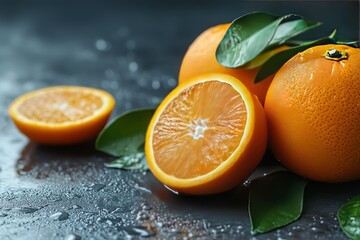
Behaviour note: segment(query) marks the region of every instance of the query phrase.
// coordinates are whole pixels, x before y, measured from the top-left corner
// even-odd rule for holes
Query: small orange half
[[[72,144],[82,142],[96,137],[105,125],[115,105],[115,99],[108,93],[98,89],[74,86],[56,86],[37,90],[23,95],[13,101],[9,108],[9,114],[15,124],[21,132],[34,142],[45,144]]]
[[[150,123],[147,131],[145,148],[147,161],[150,169],[157,179],[170,188],[179,192],[196,195],[218,193],[228,190],[245,180],[253,172],[260,161],[266,149],[267,135],[266,121],[264,111],[260,102],[238,79],[226,74],[206,74],[185,82],[174,89],[163,101],[157,109]]]

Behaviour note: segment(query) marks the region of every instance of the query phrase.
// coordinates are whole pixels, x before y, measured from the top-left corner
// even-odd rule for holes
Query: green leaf
[[[302,211],[304,190],[307,183],[305,179],[298,177],[298,176],[287,171],[278,171],[263,177],[253,180],[250,185],[249,203],[248,207],[251,224],[251,233],[254,234],[264,233],[288,224],[296,220],[300,217]]]
[[[351,47],[358,48],[360,48],[360,41],[355,41],[347,42],[337,41],[336,43],[338,44],[347,45]]]
[[[252,60],[243,66],[244,68],[249,69],[253,69],[257,68],[261,66],[273,56],[282,51],[286,50],[288,47],[285,46],[281,46],[274,49],[268,50],[263,52],[256,57]]]
[[[356,240],[360,240],[360,195],[357,195],[342,205],[337,214],[339,221],[340,226],[344,233],[351,239]]]
[[[105,166],[109,168],[116,168],[128,170],[147,170],[148,168],[147,162],[146,161],[145,154],[139,152],[139,153],[127,155],[119,158],[109,163],[105,163]]]
[[[249,62],[266,49],[274,45],[281,45],[288,39],[308,30],[320,25],[320,23],[309,21],[298,15],[292,14],[280,17],[260,12],[255,12],[243,16],[233,21],[219,45],[216,52],[216,57],[219,63],[225,67],[234,68],[242,66]]]
[[[337,42],[332,38],[333,34],[332,34],[328,37],[327,37],[312,41],[302,42],[300,45],[291,47],[287,50],[281,51],[271,56],[261,67],[255,78],[255,83],[259,82],[272,74],[276,73],[285,63],[295,55],[300,52],[301,52],[311,47],[318,46],[316,45],[333,44]]]
[[[97,138],[96,143],[96,149],[98,150],[117,157],[125,155],[134,153],[143,152],[143,146],[144,146],[146,130],[154,112],[154,109],[138,109],[127,112],[120,116],[116,118],[106,127],[102,131]]]

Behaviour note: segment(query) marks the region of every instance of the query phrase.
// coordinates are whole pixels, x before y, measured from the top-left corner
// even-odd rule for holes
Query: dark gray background
[[[231,21],[237,17],[252,11],[265,11],[280,15],[297,13],[310,19],[323,22],[323,26],[303,36],[315,38],[329,35],[333,29],[338,29],[338,36],[345,40],[357,40],[359,36],[359,1],[164,1],[130,1],[0,1],[0,239],[62,239],[80,236],[84,239],[126,239],[146,237],[164,239],[172,238],[229,239],[346,239],[337,225],[336,212],[342,203],[359,192],[360,182],[336,184],[309,183],[305,193],[304,211],[300,220],[284,228],[262,235],[251,237],[247,209],[247,189],[244,185],[228,192],[214,196],[194,197],[177,196],[168,191],[148,172],[129,172],[104,168],[103,163],[113,159],[95,151],[92,142],[73,147],[45,147],[30,142],[15,129],[7,114],[7,107],[14,98],[26,92],[43,87],[55,85],[82,85],[102,88],[112,93],[118,102],[113,116],[134,108],[156,106],[168,92],[176,86],[181,60],[189,44],[205,29],[217,24]],[[60,211],[68,213],[68,219],[63,221],[54,220],[49,216]],[[259,169],[275,164],[268,157]]]

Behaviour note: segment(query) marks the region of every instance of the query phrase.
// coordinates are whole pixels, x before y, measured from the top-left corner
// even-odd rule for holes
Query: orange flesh
[[[35,96],[27,100],[19,106],[18,111],[20,113],[27,118],[32,120],[44,122],[49,123],[61,123],[70,122],[83,119],[92,115],[93,115],[96,110],[100,109],[103,103],[100,97],[96,96],[92,94],[80,92],[62,91],[53,92],[45,93],[38,96]]]
[[[240,94],[229,84],[217,81],[208,81],[203,83],[199,83],[190,87],[178,95],[166,108],[160,117],[155,127],[152,142],[153,140],[154,157],[158,166],[168,175],[172,175],[178,178],[186,179],[204,175],[210,172],[219,166],[222,162],[226,161],[239,145],[243,135],[247,117],[247,112],[245,104]]]

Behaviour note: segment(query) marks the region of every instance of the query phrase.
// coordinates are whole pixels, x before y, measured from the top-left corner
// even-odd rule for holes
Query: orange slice
[[[172,189],[179,192],[196,195],[217,193],[225,191],[244,181],[254,170],[262,158],[265,151],[267,140],[267,132],[265,115],[262,106],[256,96],[252,94],[239,80],[229,75],[221,74],[206,74],[181,84],[166,97],[157,109],[150,123],[147,131],[145,148],[147,161],[150,169],[157,179]]]
[[[21,96],[13,101],[9,108],[9,112],[10,116],[20,131],[30,139],[35,142],[46,144],[70,144],[77,143],[88,140],[97,136],[106,123],[115,105],[115,100],[110,94],[104,91],[92,88],[71,86],[59,86],[40,89]]]

